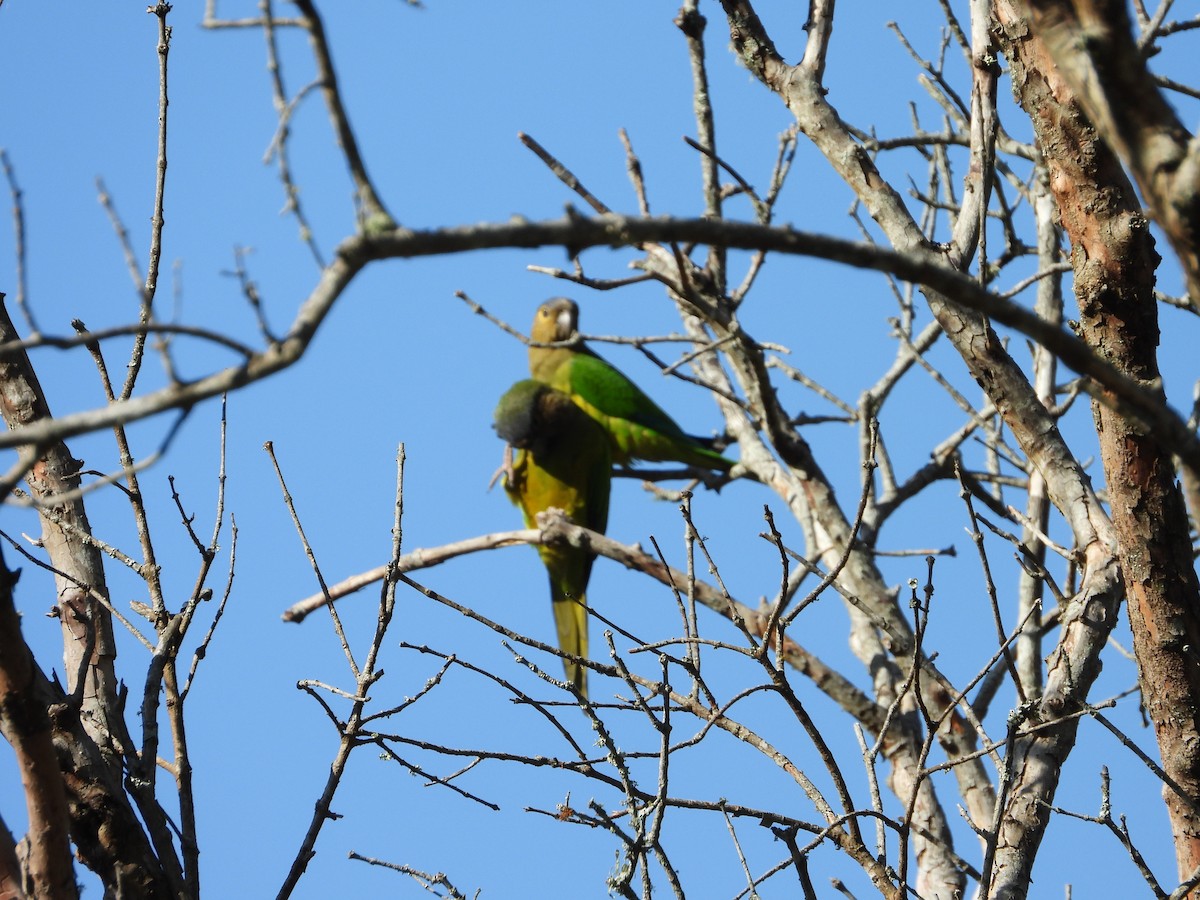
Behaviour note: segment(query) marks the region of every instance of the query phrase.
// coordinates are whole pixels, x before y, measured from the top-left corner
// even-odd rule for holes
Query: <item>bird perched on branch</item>
[[[505,488],[511,500],[521,509],[527,527],[537,527],[536,514],[553,507],[562,509],[575,524],[603,533],[607,523],[612,466],[610,445],[603,428],[562,392],[532,379],[514,384],[501,398],[494,414],[494,426],[499,436],[518,450],[511,466],[505,470]],[[588,649],[586,590],[595,556],[586,547],[538,545],[537,549],[548,574],[559,647],[569,654],[586,658]],[[586,670],[576,662],[563,659],[567,678],[586,696]]]
[[[728,471],[734,464],[707,445],[703,439],[687,435],[677,423],[621,372],[578,341],[574,345],[556,347],[529,346],[530,371],[534,379],[568,395],[575,403],[604,428],[611,444],[613,460],[624,464],[636,459],[651,461],[675,461],[702,468]],[[578,331],[578,305],[568,298],[555,298],[541,305],[535,315],[530,337],[538,344],[552,344],[571,340]]]

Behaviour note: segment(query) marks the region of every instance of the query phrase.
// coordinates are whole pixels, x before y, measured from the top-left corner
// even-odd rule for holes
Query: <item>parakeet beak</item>
[[[569,309],[564,309],[558,314],[556,327],[557,337],[560,341],[569,339],[574,331],[571,312]]]

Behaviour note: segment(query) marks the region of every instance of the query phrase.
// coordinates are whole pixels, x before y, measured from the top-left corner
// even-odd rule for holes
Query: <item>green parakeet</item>
[[[603,427],[609,436],[614,460],[624,464],[635,458],[650,461],[676,461],[703,468],[729,471],[733,463],[706,445],[703,440],[686,434],[677,423],[621,372],[582,344],[566,347],[529,347],[530,370],[533,378],[566,394]],[[531,333],[532,340],[541,343],[553,343],[569,340],[578,328],[578,305],[568,298],[555,298],[537,309]]]
[[[561,508],[574,523],[602,533],[607,523],[612,466],[610,445],[603,429],[563,393],[537,381],[523,380],[512,386],[500,400],[494,415],[496,433],[518,451],[506,476],[505,491],[522,511],[527,527],[536,527],[536,514],[552,507]],[[537,546],[548,575],[559,646],[564,651],[585,658],[588,652],[588,622],[583,603],[595,555],[585,549],[569,546]],[[586,697],[586,669],[564,659],[567,677]]]

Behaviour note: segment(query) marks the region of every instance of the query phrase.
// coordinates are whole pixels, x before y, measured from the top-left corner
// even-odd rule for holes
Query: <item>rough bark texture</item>
[[[45,447],[22,447],[37,458],[26,477],[32,498],[40,503],[44,547],[56,572],[56,610],[63,626],[67,693],[31,663],[4,699],[7,711],[20,705],[48,721],[67,803],[51,810],[59,818],[54,827],[68,828],[82,861],[100,876],[109,895],[122,898],[163,897],[171,895],[161,862],[151,846],[123,786],[131,743],[122,714],[123,708],[114,667],[115,652],[110,615],[100,601],[107,598],[102,561],[96,547],[86,540],[91,531],[81,497],[63,499],[64,494],[78,489],[80,464],[60,439]],[[51,418],[48,405],[26,353],[19,350],[0,356],[0,412],[11,429]],[[20,338],[0,301],[0,344]],[[45,772],[49,760],[39,757],[22,766],[26,778]],[[18,631],[8,628],[6,638],[24,648]],[[6,738],[13,742],[9,721],[3,721]],[[34,844],[42,839],[41,834],[30,834]],[[5,666],[14,664],[6,655]]]
[[[30,883],[30,896],[74,896],[74,872],[65,838],[68,828],[81,860],[101,877],[109,896],[125,898],[157,898],[170,896],[159,863],[123,791],[81,723],[77,705],[33,663],[32,654],[21,638],[16,610],[0,596],[0,730],[16,751],[31,809],[31,828],[24,865]],[[65,864],[66,875],[52,864],[57,859]],[[38,882],[48,885],[49,891],[39,891]]]
[[[84,538],[92,533],[81,497],[62,501],[61,496],[79,488],[82,463],[72,457],[65,444],[59,439],[39,448],[25,447],[21,452],[32,452],[38,457],[25,477],[32,499],[41,505],[42,541],[55,572],[57,596],[51,605],[61,622],[64,634],[64,667],[68,691],[81,695],[81,714],[85,726],[108,760],[114,774],[121,771],[120,751],[111,743],[124,729],[115,727],[118,688],[114,665],[116,653],[110,615],[98,600],[107,598],[101,552]],[[0,413],[11,431],[53,417],[29,359],[22,350],[0,356]],[[19,336],[5,309],[0,302],[0,343],[19,340]]]
[[[13,748],[22,779],[30,825],[24,848],[26,893],[30,897],[63,898],[78,896],[70,845],[67,799],[53,744],[51,724],[45,708],[37,703],[33,687],[37,668],[31,652],[21,636],[20,619],[13,603],[12,592],[19,573],[9,571],[0,557],[0,729]]]
[[[1200,645],[1200,591],[1192,562],[1185,502],[1176,481],[1172,457],[1146,431],[1103,404],[1094,406],[1113,524],[1116,531],[1144,702],[1154,724],[1164,767],[1172,782],[1163,788],[1174,834],[1180,877],[1185,879],[1200,863],[1200,822],[1195,805],[1200,796],[1200,729],[1195,698],[1200,696],[1200,668],[1192,648]],[[1014,8],[1002,2],[999,7],[1003,38],[1019,100],[1033,120],[1063,224],[1070,238],[1081,334],[1106,360],[1150,387],[1158,377],[1157,354],[1159,331],[1153,288],[1159,258],[1135,193],[1112,149],[1102,142],[1056,67],[1050,47]]]
[[[1147,56],[1134,39],[1126,0],[1022,0],[1018,5],[1060,74],[1073,91],[1072,103],[1079,106],[1112,152],[1122,159],[1134,178],[1158,225],[1162,228],[1182,264],[1192,304],[1200,309],[1200,201],[1196,154],[1189,151],[1188,132],[1160,92],[1146,63]]]

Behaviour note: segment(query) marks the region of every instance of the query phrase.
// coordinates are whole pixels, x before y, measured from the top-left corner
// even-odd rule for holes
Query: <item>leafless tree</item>
[[[74,853],[114,897],[198,897],[202,882],[185,701],[217,625],[235,584],[236,531],[225,510],[223,465],[209,535],[201,535],[183,498],[173,499],[196,556],[194,587],[183,602],[169,603],[161,572],[153,536],[170,523],[150,520],[139,479],[197,403],[287,372],[362,272],[385,260],[513,248],[566,247],[571,267],[536,269],[585,293],[655,283],[680,315],[685,353],[670,363],[647,335],[624,338],[716,404],[732,475],[640,470],[648,480],[693,479],[674,494],[688,536],[683,560],[591,532],[550,511],[535,528],[479,535],[416,551],[402,547],[404,450],[401,446],[391,557],[374,571],[326,579],[288,488],[304,491],[267,448],[321,592],[280,612],[293,623],[327,609],[351,678],[345,685],[302,682],[338,734],[338,752],[279,896],[301,883],[353,754],[366,748],[479,807],[491,804],[466,773],[513,766],[566,771],[602,799],[538,812],[610,835],[621,856],[606,888],[618,896],[703,892],[682,874],[669,833],[683,810],[726,822],[744,868],[747,897],[770,884],[817,897],[818,854],[833,849],[885,897],[1025,897],[1043,838],[1057,817],[1085,818],[1110,833],[1154,896],[1190,896],[1200,881],[1200,603],[1192,525],[1200,497],[1198,418],[1177,413],[1182,385],[1165,383],[1158,358],[1161,308],[1190,329],[1200,304],[1200,141],[1183,126],[1171,101],[1200,94],[1157,63],[1200,25],[1136,0],[940,0],[944,30],[938,54],[927,58],[895,29],[942,121],[889,139],[838,114],[825,78],[835,27],[854,32],[850,6],[810,0],[803,40],[786,35],[748,0],[684,1],[674,21],[690,62],[703,216],[652,215],[635,143],[621,132],[637,213],[621,213],[533,135],[520,137],[578,204],[559,219],[406,229],[372,180],[336,76],[335,53],[314,0],[260,0],[254,16],[227,19],[211,0],[203,18],[213,41],[250,29],[264,36],[278,125],[271,150],[288,206],[320,272],[283,333],[270,329],[242,260],[235,274],[262,336],[253,347],[211,328],[166,323],[158,288],[166,178],[171,5],[156,4],[161,90],[153,238],[144,268],[126,237],[123,249],[141,301],[139,319],[123,328],[55,336],[39,330],[21,278],[13,289],[25,332],[0,315],[0,382],[11,464],[0,486],[8,503],[34,506],[44,531],[34,543],[4,533],[13,552],[54,575],[65,656],[62,683],[22,638],[16,575],[0,576],[0,729],[15,751],[27,802],[29,830],[22,840],[0,830],[0,897],[76,895]],[[511,544],[579,544],[644,576],[648,595],[679,610],[680,632],[668,640],[642,638],[638,623],[592,613],[607,642],[585,665],[610,688],[585,698],[557,679],[553,648],[415,579],[418,571]],[[814,258],[873,273],[894,302],[889,359],[862,359],[878,376],[855,401],[840,399],[822,376],[784,361],[789,333],[750,334],[748,311],[785,301],[759,290],[762,270],[780,258]],[[897,591],[882,570],[884,528],[920,501],[925,514],[969,521],[989,637],[958,648],[929,641],[938,549],[921,552],[925,577]],[[1177,873],[1153,872],[1110,801],[1106,769],[1099,816],[1062,809],[1057,790],[1084,719],[1114,730],[1128,746],[1118,764],[1153,769],[1174,838]],[[495,631],[553,700],[446,648],[402,642],[403,654],[436,660],[437,674],[420,687],[386,684],[381,663],[401,589]],[[443,677],[454,671],[493,686],[559,734],[561,750],[516,751],[488,736],[454,744],[406,728],[406,709],[443,702]],[[779,558],[752,602],[728,589],[691,513],[691,494],[733,481],[751,482],[768,510],[763,538]],[[320,96],[353,183],[357,226],[328,257],[317,244],[291,163],[294,111]],[[764,191],[721,154],[709,81],[711,67],[740,65],[793,116]],[[812,147],[851,195],[859,241],[783,226],[798,147]],[[691,751],[725,733],[729,767],[769,762],[807,802],[765,807],[739,801],[717,775],[702,789],[679,793],[671,776]],[[1139,698],[1155,730],[1157,761],[1116,730],[1093,689],[1124,604],[1130,615]],[[84,412],[53,416],[28,353],[47,346],[91,354],[108,402]],[[951,398],[962,422],[927,444],[927,461],[908,470],[888,451],[905,441],[906,418],[890,415],[899,388]],[[831,418],[857,427],[859,492],[841,496],[809,429]],[[134,516],[138,548],[114,548],[93,535],[86,511],[94,491],[121,492]],[[843,604],[846,640],[861,668],[835,667],[804,627],[818,602]],[[175,377],[172,340],[218,344],[238,361],[188,381]],[[340,625],[340,599],[375,582],[380,586],[376,626],[363,647]],[[67,442],[111,430],[119,464],[111,473],[82,471]],[[399,871],[440,896],[463,897],[451,874],[426,872],[422,860],[356,858]],[[280,44],[306,38],[318,77],[299,91],[288,90]],[[130,617],[106,588],[105,555],[145,582]],[[136,459],[125,428],[155,415],[172,421],[161,450]],[[113,629],[128,629],[149,651],[144,672],[117,666]],[[1104,473],[1099,485],[1069,431],[1091,430]],[[132,337],[124,381],[111,379],[105,346]],[[745,842],[771,844],[779,862],[752,872]],[[17,218],[19,268],[25,267],[17,173],[4,161]],[[138,375],[156,355],[166,384],[142,390]],[[800,415],[795,386],[820,399],[828,414]],[[833,747],[830,732],[854,727],[859,755]],[[476,296],[466,304],[524,340]],[[639,273],[612,273],[613,254],[611,247]],[[772,503],[791,516],[787,530],[773,520]],[[731,690],[722,674],[735,667],[743,680]],[[1180,297],[1155,290],[1177,279]],[[101,187],[119,236],[125,230]]]

